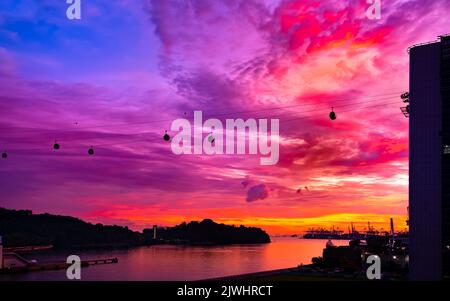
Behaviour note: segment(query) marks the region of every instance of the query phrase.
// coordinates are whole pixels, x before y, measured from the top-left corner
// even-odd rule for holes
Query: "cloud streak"
[[[391,1],[382,5],[382,20],[374,21],[365,18],[366,1],[321,2],[310,0],[145,1],[140,5],[126,1],[91,1],[87,16],[76,26],[58,15],[59,1],[47,1],[28,11],[8,0],[0,4],[0,140],[0,151],[8,150],[9,158],[0,162],[0,206],[73,215],[94,221],[125,224],[139,230],[148,223],[172,224],[183,220],[209,217],[228,223],[239,222],[264,226],[274,233],[305,230],[307,220],[317,224],[346,223],[351,216],[364,224],[364,218],[390,221],[388,215],[405,216],[407,203],[408,147],[408,124],[399,111],[399,94],[408,88],[408,56],[405,49],[412,44],[435,39],[450,23],[446,17],[450,12],[446,1]],[[280,118],[280,161],[275,167],[260,166],[258,156],[175,156],[161,138],[173,119],[191,116],[193,110],[202,110],[208,118],[275,118]],[[333,122],[327,118],[332,106],[339,118]],[[56,139],[63,146],[57,153],[50,148]],[[311,190],[297,195],[297,188],[306,186]],[[96,155],[90,158],[86,152],[91,145]]]

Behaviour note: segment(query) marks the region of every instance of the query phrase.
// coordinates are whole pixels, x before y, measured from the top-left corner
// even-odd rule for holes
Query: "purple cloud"
[[[265,184],[260,184],[258,185],[252,186],[248,191],[246,201],[249,202],[253,202],[257,200],[262,200],[267,198],[268,196],[268,192],[267,188]]]

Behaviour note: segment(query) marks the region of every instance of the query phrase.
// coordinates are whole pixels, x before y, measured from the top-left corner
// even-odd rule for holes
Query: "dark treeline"
[[[3,237],[4,245],[8,247],[35,245],[52,245],[56,248],[66,248],[113,247],[121,247],[142,245],[144,241],[143,235],[137,232],[133,232],[126,227],[116,226],[106,226],[99,224],[95,224],[87,223],[79,219],[67,216],[60,216],[48,214],[34,214],[29,210],[11,210],[0,208],[0,233]]]
[[[269,235],[263,229],[242,226],[238,227],[218,224],[209,219],[198,222],[183,223],[174,227],[157,228],[157,240],[153,240],[153,229],[144,230],[142,234],[131,230],[126,227],[87,223],[79,219],[68,216],[62,216],[47,214],[34,214],[29,210],[12,210],[0,208],[0,234],[3,238],[4,247],[13,247],[37,245],[52,245],[56,249],[79,248],[127,247],[158,243],[214,244],[231,244],[264,243],[270,242]]]
[[[238,227],[215,223],[215,222],[209,219],[205,219],[200,222],[183,223],[174,227],[162,228],[158,228],[157,234],[160,239],[171,241],[177,241],[196,244],[235,244],[270,243],[270,237],[266,232],[259,228],[240,226]]]

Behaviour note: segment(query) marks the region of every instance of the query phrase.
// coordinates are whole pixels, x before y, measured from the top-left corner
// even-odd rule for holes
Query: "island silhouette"
[[[3,238],[4,247],[22,247],[27,246],[50,245],[55,249],[92,248],[115,248],[139,246],[164,243],[171,244],[183,244],[206,245],[246,244],[269,243],[271,238],[264,230],[255,227],[235,226],[216,223],[209,218],[199,222],[197,221],[185,222],[173,227],[160,227],[149,229],[144,229],[143,232],[132,231],[128,227],[113,225],[93,224],[74,217],[48,214],[35,214],[30,210],[15,210],[0,208],[0,234]]]

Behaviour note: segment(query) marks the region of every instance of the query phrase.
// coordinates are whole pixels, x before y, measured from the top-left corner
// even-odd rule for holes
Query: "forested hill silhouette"
[[[53,245],[56,249],[79,248],[124,247],[138,246],[147,244],[162,243],[211,244],[239,244],[262,243],[270,242],[270,237],[266,232],[258,228],[240,226],[240,227],[218,224],[209,219],[198,222],[183,223],[174,227],[157,228],[157,240],[153,240],[153,230],[146,229],[142,233],[133,231],[125,227],[113,225],[91,224],[70,216],[62,216],[47,214],[33,214],[31,210],[13,210],[0,208],[0,234],[3,238],[3,244],[7,247],[38,245]]]
[[[129,230],[127,227],[115,226],[105,226],[101,224],[95,224],[87,223],[74,217],[53,215],[47,213],[43,214],[34,214],[29,210],[12,210],[0,208],[0,234],[3,238],[4,245],[8,247],[35,245],[52,245],[56,248],[66,248],[113,247],[117,247],[136,246],[145,244],[143,234]]]
[[[265,243],[270,243],[270,236],[263,230],[259,228],[240,226],[239,227],[216,223],[210,219],[205,219],[199,223],[195,221],[187,223],[182,223],[174,227],[160,228],[157,229],[157,234],[159,238],[170,241],[176,241],[194,244],[242,244]],[[144,230],[145,233],[151,229]]]

